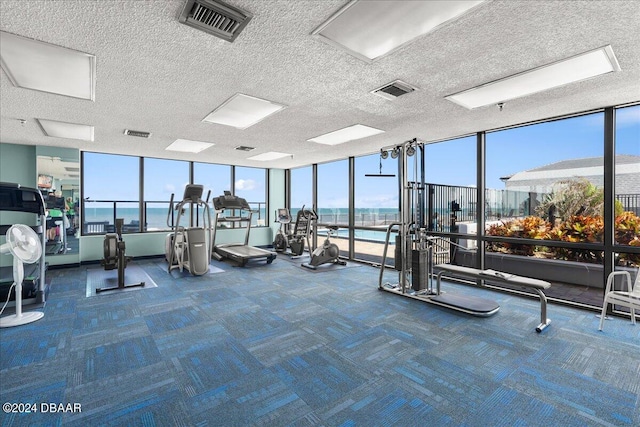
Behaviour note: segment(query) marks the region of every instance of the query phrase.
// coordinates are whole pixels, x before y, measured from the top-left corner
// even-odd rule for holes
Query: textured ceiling
[[[309,34],[344,4],[346,0],[226,0],[253,13],[253,19],[232,44],[177,22],[186,0],[40,1],[0,0],[0,30],[97,55],[96,101],[92,102],[14,87],[4,72],[0,73],[0,142],[67,147],[95,151],[261,167],[289,168],[375,152],[382,147],[414,138],[431,141],[640,100],[640,3],[636,1],[489,1],[459,19],[368,65]],[[445,100],[444,96],[609,44],[613,47],[622,71],[507,102],[503,111],[493,106],[470,111]],[[288,108],[245,130],[201,122],[205,116],[237,92],[284,103]],[[34,119],[39,118],[95,125],[95,142],[45,137]],[[384,134],[335,146],[310,143],[307,139],[357,123],[385,130]],[[390,102],[369,92],[397,78],[421,89]],[[217,145],[196,155],[164,151],[177,138],[211,142]],[[245,158],[268,151],[289,152],[293,157],[262,163]],[[153,136],[147,140],[123,135],[124,129],[150,131]],[[255,146],[251,153],[233,150],[238,145]],[[16,119],[26,119],[24,126]]]

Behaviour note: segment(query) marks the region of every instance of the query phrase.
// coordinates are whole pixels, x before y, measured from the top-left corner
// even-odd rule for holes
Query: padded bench
[[[551,283],[542,280],[519,276],[493,270],[484,270],[448,264],[437,264],[434,268],[438,270],[437,277],[437,288],[439,293],[442,276],[462,276],[468,278],[487,280],[496,283],[505,283],[535,290],[539,295],[541,306],[541,322],[536,328],[536,332],[540,333],[552,322],[547,317],[547,298],[543,291],[551,287]]]

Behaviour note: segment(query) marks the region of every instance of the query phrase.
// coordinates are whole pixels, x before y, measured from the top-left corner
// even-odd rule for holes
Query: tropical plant
[[[542,218],[534,216],[500,222],[489,227],[485,233],[489,236],[498,236],[558,241],[576,243],[598,243],[603,241],[604,229],[604,221],[601,215],[573,215],[563,221],[558,222],[553,226]],[[622,212],[615,218],[615,239],[617,244],[640,247],[640,217],[632,212]],[[601,250],[565,248],[556,248],[553,255],[556,259],[595,263],[601,263],[603,254]],[[530,256],[550,250],[547,247],[534,245],[502,242],[487,242],[488,251]],[[629,253],[620,253],[618,261],[626,265],[640,265],[640,255]]]
[[[542,218],[534,216],[528,216],[528,217],[511,220],[503,221],[497,224],[491,225],[487,231],[487,235],[533,239],[544,239],[549,231],[551,224],[547,222]],[[534,254],[535,246],[529,245],[511,243],[495,242],[489,242],[486,248],[490,251],[497,252],[505,252],[529,256]]]
[[[574,215],[554,228],[549,235],[549,238],[562,241],[576,243],[594,243],[601,242],[603,238],[604,226],[604,222],[602,216],[596,216]],[[595,251],[588,249],[556,248],[556,258],[560,259],[587,262],[600,262],[602,259],[602,251]]]
[[[623,212],[622,214],[617,216],[615,222],[615,239],[618,244],[640,247],[640,218],[632,212]],[[624,264],[631,264],[640,265],[640,255],[628,253],[621,253],[619,260]]]
[[[572,216],[576,215],[591,216],[603,215],[604,197],[604,190],[596,186],[585,178],[575,178],[575,179],[560,181],[555,184],[552,192],[546,195],[540,205],[537,206],[535,210],[536,214],[549,220],[549,211],[555,210],[555,217],[561,221],[566,221]],[[622,210],[621,203],[618,209]]]

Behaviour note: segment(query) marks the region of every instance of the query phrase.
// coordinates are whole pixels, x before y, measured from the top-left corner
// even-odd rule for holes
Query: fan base
[[[0,328],[7,327],[12,327],[27,324],[38,320],[45,316],[43,312],[34,311],[32,312],[22,313],[19,317],[16,313],[16,315],[11,315],[4,317],[0,318]]]

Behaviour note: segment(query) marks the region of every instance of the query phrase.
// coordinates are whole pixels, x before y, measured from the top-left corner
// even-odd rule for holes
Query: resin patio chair
[[[633,284],[629,271],[614,271],[608,276],[605,293],[602,311],[600,318],[599,330],[602,331],[608,304],[613,304],[630,308],[631,319],[632,323],[636,324],[635,315],[635,309],[640,310],[640,269],[639,267]],[[622,290],[612,290],[615,276],[622,276]]]

